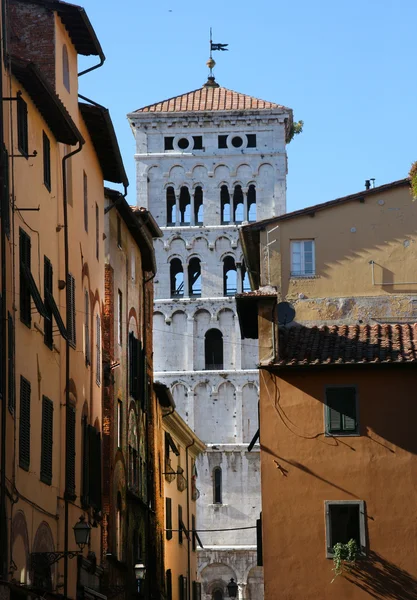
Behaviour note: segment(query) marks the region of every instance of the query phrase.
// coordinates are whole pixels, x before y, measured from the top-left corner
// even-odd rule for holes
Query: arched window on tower
[[[201,297],[201,266],[200,259],[194,256],[190,261],[188,267],[188,271],[189,293],[190,297]]]
[[[247,219],[250,223],[256,221],[256,190],[254,185],[250,185],[248,191],[247,199],[248,211],[248,215]]]
[[[171,297],[182,297],[184,294],[184,278],[183,267],[180,258],[173,258],[170,263],[170,277]]]
[[[174,189],[173,187],[168,187],[166,193],[167,218],[167,225],[175,225],[176,221],[176,201]]]
[[[70,92],[70,75],[69,64],[68,51],[66,46],[64,43],[62,50],[62,59],[63,79],[63,83],[68,92]]]
[[[206,332],[205,337],[205,370],[223,370],[223,336],[221,332],[217,329],[211,329]]]
[[[237,292],[237,272],[236,268],[235,259],[231,256],[226,256],[223,261],[223,280],[224,296],[234,296]]]
[[[213,504],[222,504],[222,471],[220,467],[215,467],[213,470]]]
[[[194,193],[194,221],[196,225],[203,225],[203,216],[204,212],[203,201],[203,192],[201,187],[197,186]]]
[[[251,288],[248,274],[245,263],[246,262],[242,261],[242,291],[245,292],[250,292]]]
[[[228,189],[226,185],[222,185],[220,190],[221,210],[221,220],[222,224],[229,224],[231,220],[231,214],[230,197]]]
[[[182,186],[180,192],[179,204],[180,216],[180,225],[190,225],[191,211],[191,200],[189,191],[186,186]]]
[[[234,189],[233,200],[233,219],[235,223],[241,223],[244,219],[244,205],[243,194],[242,189],[240,185],[236,185]]]

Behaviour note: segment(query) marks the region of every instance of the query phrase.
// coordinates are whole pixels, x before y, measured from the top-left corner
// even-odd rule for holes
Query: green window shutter
[[[171,498],[166,498],[166,539],[168,540],[172,539],[172,502]]]
[[[19,230],[19,246],[20,268],[20,318],[23,323],[30,327],[31,325],[31,298],[29,282],[26,274],[31,269],[31,238],[21,227]]]
[[[44,341],[47,346],[52,349],[53,343],[53,331],[52,312],[52,308],[49,301],[49,294],[53,295],[53,270],[52,265],[49,259],[44,255],[44,296],[45,302],[44,302],[48,317],[44,319]]]
[[[53,402],[49,399],[43,396],[42,403],[42,418],[41,441],[41,466],[40,477],[43,482],[49,485],[52,483],[52,468],[53,446]]]
[[[166,594],[167,600],[172,600],[172,572],[170,568],[166,572]]]
[[[75,497],[75,459],[76,455],[75,448],[75,442],[76,414],[74,406],[67,406],[66,415],[66,494],[71,498]]]
[[[8,407],[10,412],[14,415],[15,407],[15,377],[14,354],[14,324],[12,316],[9,311],[8,316]]]
[[[356,410],[356,389],[353,387],[337,387],[333,388],[328,388],[326,392],[327,410],[327,421],[326,428],[329,433],[345,432],[349,433],[357,431],[358,424]]]
[[[67,330],[68,340],[74,348],[76,345],[76,322],[75,299],[75,281],[74,277],[70,274],[68,274],[67,285]]]
[[[82,461],[82,493],[81,500],[83,508],[88,508],[90,505],[90,462],[89,439],[89,426],[87,423],[87,418],[85,415],[82,419],[83,452]]]
[[[182,519],[182,506],[178,504],[178,540],[181,545],[183,542],[183,538]]]
[[[19,463],[20,467],[26,470],[29,470],[30,462],[30,412],[31,390],[31,385],[25,378],[21,376],[20,381],[20,412],[19,435]]]

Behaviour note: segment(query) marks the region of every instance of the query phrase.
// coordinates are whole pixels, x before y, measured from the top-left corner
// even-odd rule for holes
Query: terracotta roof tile
[[[417,324],[377,324],[375,325],[352,325],[313,327],[309,328],[304,326],[280,327],[279,334],[279,358],[277,364],[281,366],[306,366],[340,364],[413,363],[417,363]]]
[[[289,110],[285,107],[276,103],[266,101],[247,95],[233,91],[223,87],[202,87],[202,88],[143,107],[134,112],[164,113],[181,112],[216,111],[241,110],[266,110],[279,108]]]

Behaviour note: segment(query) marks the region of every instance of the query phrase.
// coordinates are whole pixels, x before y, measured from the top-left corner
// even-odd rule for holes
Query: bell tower
[[[191,511],[197,510],[197,523],[204,549],[199,549],[199,572],[203,587],[203,600],[226,597],[226,586],[233,577],[239,587],[239,598],[263,599],[263,569],[256,566],[256,529],[244,529],[255,526],[261,510],[259,448],[256,444],[250,453],[247,448],[258,428],[258,358],[256,340],[241,340],[234,295],[250,289],[239,241],[238,228],[240,224],[282,214],[286,208],[287,143],[292,132],[292,109],[220,87],[212,74],[201,88],[139,109],[128,115],[136,139],[137,203],[152,212],[165,236],[154,243],[158,270],[155,280],[154,329],[154,359],[155,379],[171,387],[178,412],[209,448],[197,463],[199,498]]]

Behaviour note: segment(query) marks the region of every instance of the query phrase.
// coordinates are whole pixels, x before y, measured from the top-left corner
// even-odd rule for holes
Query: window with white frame
[[[365,502],[360,500],[325,501],[326,525],[326,556],[329,558],[333,557],[333,553],[334,546],[338,543],[346,544],[351,540],[355,541],[360,552],[364,554],[366,550],[365,508]]]
[[[291,275],[295,277],[306,277],[315,275],[315,247],[314,240],[291,240]]]

